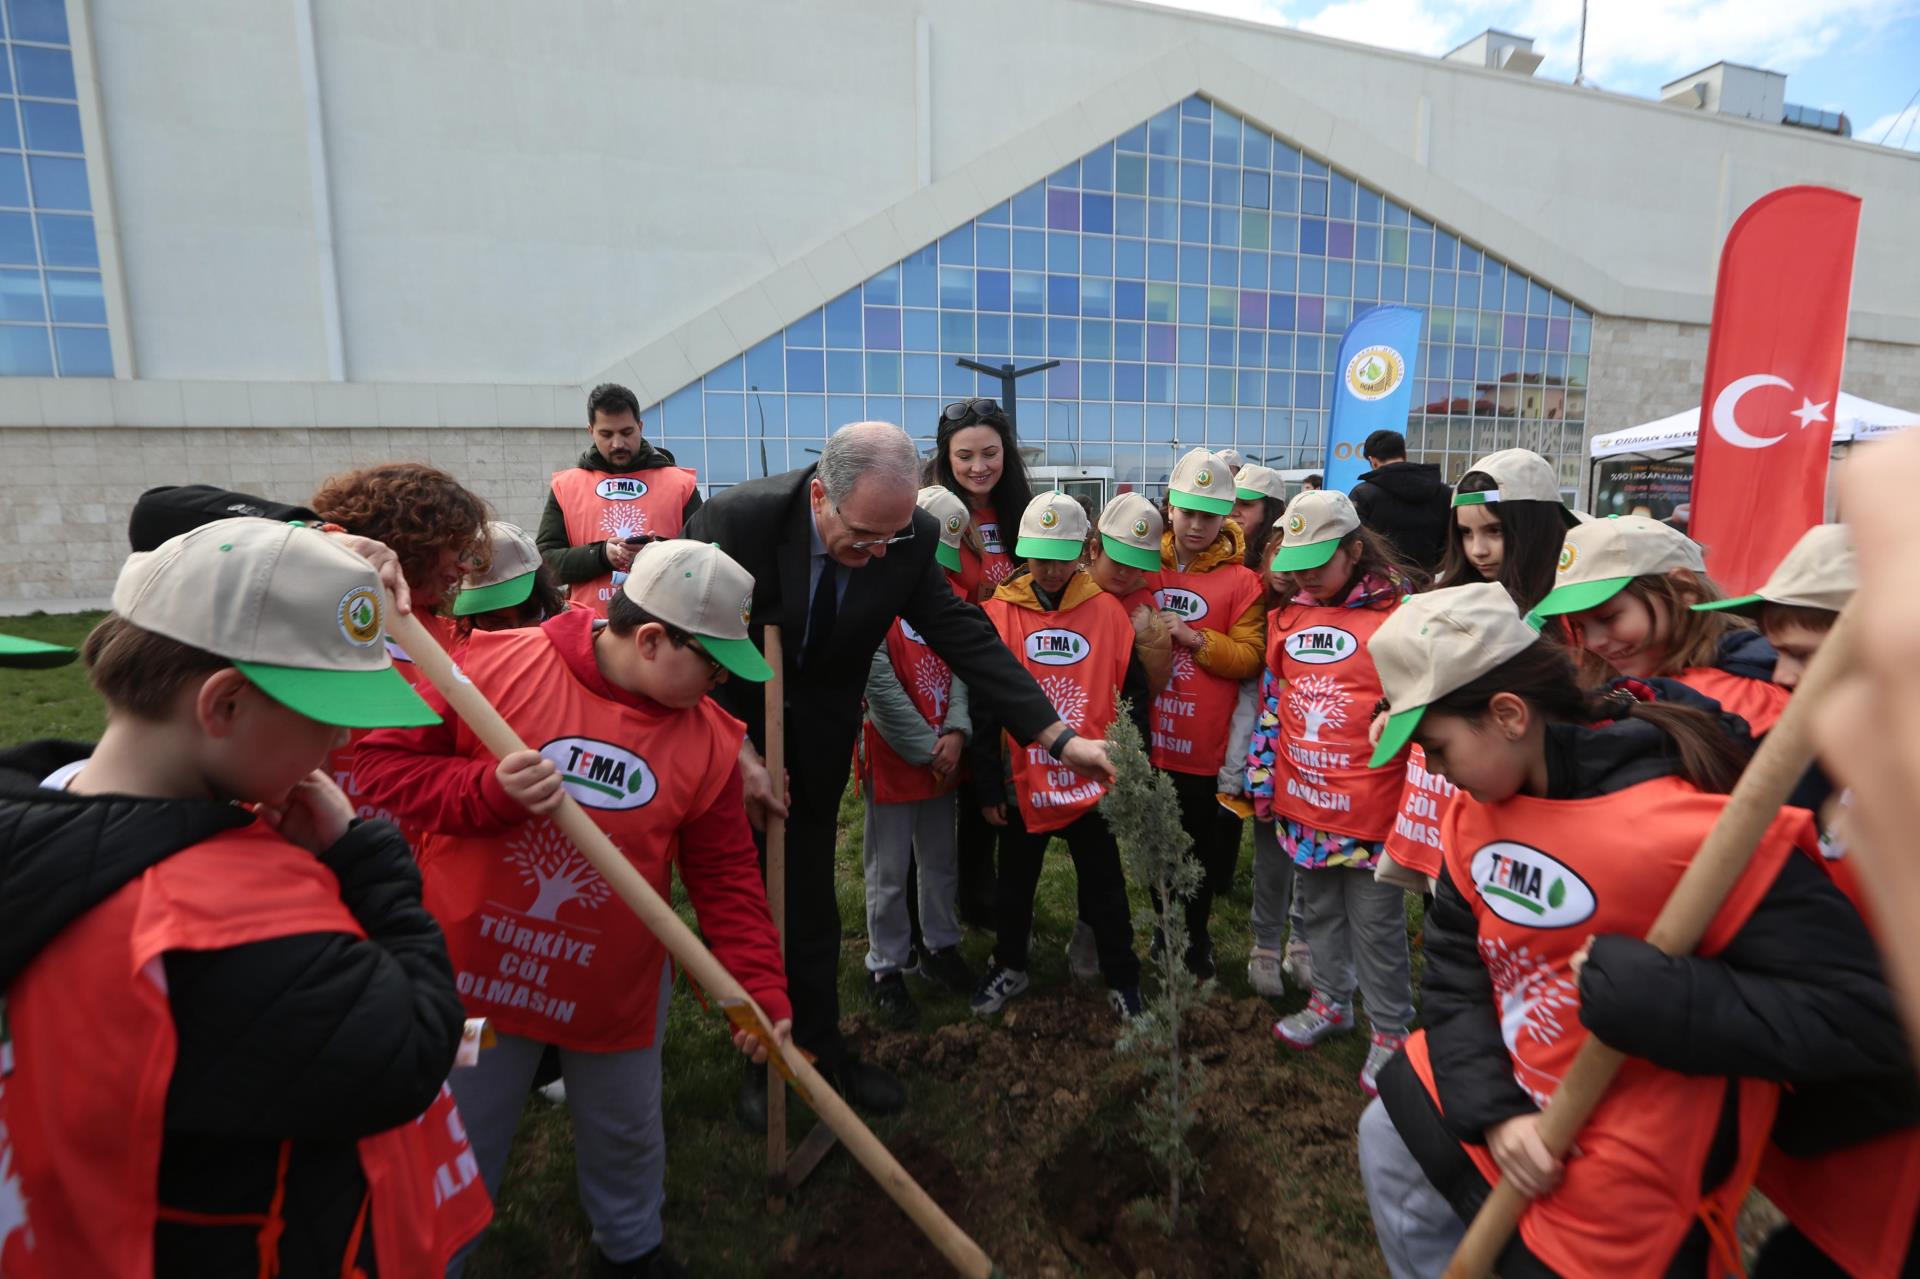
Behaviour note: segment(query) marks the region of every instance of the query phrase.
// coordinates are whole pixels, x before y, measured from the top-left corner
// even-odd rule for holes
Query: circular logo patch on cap
[[[1057,526],[1059,519],[1057,512],[1049,507],[1040,514],[1039,523],[1042,528],[1051,529]]]
[[[1573,543],[1564,543],[1558,561],[1557,571],[1562,574],[1569,572],[1577,561],[1578,555],[1578,548]]]
[[[1140,518],[1135,521],[1132,527],[1134,536],[1143,538],[1148,535],[1150,526],[1148,521],[1144,518]]]
[[[373,588],[363,585],[352,588],[340,600],[337,612],[337,621],[342,634],[355,647],[368,648],[380,643],[382,635],[381,605],[379,595]]]
[[[752,592],[750,591],[741,599],[740,615],[743,625],[750,625],[752,602]]]
[[[1405,364],[1401,355],[1391,347],[1383,345],[1365,347],[1351,358],[1345,371],[1345,380],[1348,390],[1356,397],[1365,401],[1376,401],[1392,393],[1401,383],[1405,375]]]
[[[957,533],[960,529],[963,521],[959,515],[950,515],[946,521],[946,529],[948,533]]]
[[[1299,534],[1305,531],[1305,518],[1297,513],[1289,517],[1287,524],[1288,533]]]
[[[1196,472],[1194,480],[1196,488],[1210,488],[1213,481],[1212,472],[1208,469],[1203,468]]]

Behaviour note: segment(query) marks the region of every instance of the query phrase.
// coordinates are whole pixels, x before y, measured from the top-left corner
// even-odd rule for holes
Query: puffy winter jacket
[[[1397,462],[1366,472],[1350,495],[1364,525],[1390,539],[1401,554],[1429,572],[1437,570],[1445,548],[1451,497],[1451,488],[1442,481],[1438,467],[1432,464]]]

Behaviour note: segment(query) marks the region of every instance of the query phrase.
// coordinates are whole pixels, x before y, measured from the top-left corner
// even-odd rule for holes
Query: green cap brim
[[[1368,768],[1379,768],[1388,762],[1404,748],[1427,709],[1425,704],[1391,714],[1369,761]]]
[[[1170,490],[1168,497],[1170,504],[1175,507],[1210,514],[1226,515],[1232,511],[1233,501],[1228,499],[1208,497],[1186,493],[1178,490]]]
[[[937,562],[949,571],[958,572],[962,570],[962,559],[958,546],[951,546],[942,541],[937,544],[935,553]]]
[[[456,616],[467,616],[520,605],[531,595],[537,575],[536,570],[483,587],[462,589],[455,598],[451,612]]]
[[[1018,539],[1014,554],[1023,559],[1038,559],[1054,561],[1068,561],[1076,559],[1083,553],[1084,543],[1078,540],[1065,540],[1029,536]]]
[[[1241,501],[1258,501],[1274,496],[1260,490],[1243,487],[1236,487],[1236,498]]]
[[[1549,593],[1532,611],[1533,618],[1575,613],[1593,608],[1611,598],[1632,581],[1632,577],[1617,577],[1561,586]]]
[[[730,639],[699,635],[697,637],[702,648],[734,676],[753,682],[766,682],[772,678],[773,671],[761,652],[749,638]]]
[[[322,723],[351,728],[419,727],[442,721],[392,666],[371,671],[334,671],[238,662],[233,664],[265,693],[291,710]]]
[[[1317,542],[1292,546],[1282,546],[1275,556],[1270,567],[1272,571],[1294,571],[1317,568],[1326,564],[1350,534],[1344,534],[1338,537]]]
[[[1110,535],[1101,534],[1102,547],[1112,559],[1126,566],[1146,571],[1159,571],[1162,567],[1162,557],[1159,549],[1147,549],[1131,545]]]
[[[1456,492],[1451,499],[1451,506],[1455,508],[1468,505],[1480,505],[1489,504],[1497,500],[1497,493],[1480,490],[1479,492]]]
[[[1744,614],[1757,613],[1761,605],[1767,602],[1760,594],[1754,594],[1735,598],[1705,602],[1690,606],[1692,611],[1712,612],[1717,611],[1736,611]]]
[[[14,636],[0,635],[0,668],[23,669],[44,669],[62,666],[73,662],[78,655],[77,649]]]

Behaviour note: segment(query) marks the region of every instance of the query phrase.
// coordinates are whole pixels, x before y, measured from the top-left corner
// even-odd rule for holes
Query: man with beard
[[[637,397],[625,386],[606,382],[594,388],[588,399],[590,445],[573,468],[556,473],[535,541],[544,561],[576,606],[591,608],[604,618],[614,591],[624,579],[641,539],[677,537],[701,503],[694,471],[676,466],[672,454],[643,440]]]

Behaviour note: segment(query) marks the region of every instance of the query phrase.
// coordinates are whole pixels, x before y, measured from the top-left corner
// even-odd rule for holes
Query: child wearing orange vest
[[[1404,1041],[1413,1014],[1403,889],[1374,879],[1382,843],[1391,829],[1405,766],[1369,763],[1369,724],[1380,694],[1379,675],[1363,646],[1386,621],[1417,578],[1376,534],[1364,529],[1350,499],[1335,491],[1310,491],[1298,495],[1283,518],[1283,539],[1272,568],[1293,574],[1302,593],[1275,613],[1269,625],[1268,666],[1286,687],[1279,699],[1280,729],[1273,767],[1273,807],[1279,841],[1296,865],[1295,891],[1312,957],[1313,993],[1307,1007],[1276,1022],[1272,1034],[1290,1048],[1305,1049],[1354,1027],[1351,999],[1357,983],[1366,1000],[1373,1039],[1358,1082],[1371,1095],[1378,1071]]]
[[[1170,776],[1180,804],[1182,823],[1206,876],[1184,906],[1189,940],[1184,967],[1199,980],[1212,978],[1216,972],[1209,928],[1212,899],[1229,890],[1239,854],[1240,820],[1218,804],[1218,781],[1240,682],[1258,673],[1265,644],[1264,585],[1244,564],[1245,536],[1229,517],[1237,490],[1228,463],[1200,447],[1181,457],[1170,476],[1161,570],[1148,576],[1157,603],[1167,618],[1174,645],[1172,671],[1166,690],[1153,701],[1151,763]]]
[[[665,897],[676,865],[710,946],[785,1035],[791,1018],[780,955],[743,806],[737,751],[745,729],[705,695],[728,674],[765,681],[771,672],[747,636],[753,579],[715,546],[690,541],[661,541],[643,548],[602,625],[590,610],[571,609],[538,628],[474,634],[461,668],[532,748],[496,761],[466,725],[372,735],[361,744],[359,767],[372,796],[430,832],[419,852],[427,905],[445,929],[458,987],[471,1014],[492,1020],[500,1042],[452,1081],[487,1185],[498,1186],[531,1080],[547,1045],[558,1047],[574,1132],[582,1205],[592,1225],[601,1274],[631,1276],[678,1273],[662,1245],[663,1151],[659,1049],[671,979],[663,947],[549,819],[565,788]],[[743,1052],[758,1047],[736,1034]]]
[[[319,766],[346,727],[423,724],[435,717],[396,673],[381,644],[385,603],[375,569],[316,530],[242,517],[207,524],[129,558],[115,585],[112,614],[89,635],[84,656],[109,718],[97,747],[46,741],[0,754],[0,878],[12,887],[0,903],[0,1270],[9,1279],[175,1274],[433,1277],[491,1215],[446,1086],[463,1023],[441,933],[421,903],[419,878],[406,844],[388,824],[361,821]]]
[[[870,995],[883,1020],[902,1030],[917,1023],[919,1013],[904,980],[913,949],[909,902],[910,867],[917,882],[918,918],[924,945],[917,974],[958,994],[970,996],[977,979],[958,950],[963,935],[957,912],[958,874],[955,795],[964,749],[972,730],[967,689],[906,621],[896,618],[870,666],[858,762],[860,784],[865,797],[863,853],[869,947],[866,958]],[[944,486],[923,487],[916,501],[940,522],[940,543],[934,554],[958,596],[961,545],[969,517],[964,503]]]
[[[1002,765],[1002,734],[989,703],[977,709],[974,774],[977,798],[988,824],[1003,828],[996,893],[996,941],[993,959],[972,1000],[976,1015],[992,1015],[1029,987],[1028,957],[1034,899],[1047,846],[1056,835],[1067,845],[1076,869],[1079,915],[1092,930],[1111,1004],[1124,1021],[1141,1012],[1137,959],[1118,845],[1097,807],[1107,787],[1078,778],[1039,747],[1005,741],[1009,759]],[[1119,601],[1093,583],[1080,565],[1089,533],[1089,518],[1078,502],[1057,490],[1034,497],[1022,517],[1016,550],[1028,567],[1004,583],[983,607],[1004,643],[1033,675],[1071,729],[1090,738],[1102,737],[1116,714],[1116,696],[1126,698],[1136,722],[1144,721],[1147,693],[1145,674],[1133,651],[1134,629]]]
[[[1391,709],[1373,759],[1382,764],[1417,737],[1432,767],[1460,788],[1441,834],[1445,857],[1426,924],[1425,1027],[1379,1075],[1379,1097],[1360,1120],[1360,1163],[1382,1249],[1394,1276],[1438,1275],[1496,1176],[1533,1200],[1497,1269],[1503,1276],[1586,1275],[1649,1279],[1739,1265],[1733,1224],[1780,1097],[1779,1085],[1886,1075],[1908,1064],[1879,961],[1856,912],[1815,864],[1813,823],[1803,810],[1782,809],[1692,956],[1667,956],[1641,940],[1720,812],[1747,756],[1730,716],[1679,682],[1656,678],[1597,697],[1581,689],[1565,648],[1541,639],[1501,587],[1488,582],[1414,597],[1369,642]],[[1589,1032],[1630,1057],[1563,1163],[1548,1153],[1538,1133],[1539,1115]]]
[[[1754,1279],[1817,1279],[1849,1275],[1880,1279],[1920,1273],[1920,1241],[1914,1228],[1920,1215],[1920,1096],[1908,1070],[1886,1076],[1799,1087],[1786,1094],[1756,1184],[1789,1219],[1765,1244],[1752,1272]],[[1698,611],[1730,611],[1754,618],[1779,657],[1773,680],[1793,690],[1858,585],[1850,528],[1829,524],[1810,528],[1754,595],[1693,606]],[[1844,825],[1848,795],[1836,794],[1817,765],[1799,793],[1821,819],[1820,849],[1826,868],[1864,917],[1884,931],[1885,918],[1875,921],[1867,892],[1849,855]]]
[[[1620,516],[1581,524],[1568,531],[1560,555],[1555,588],[1533,609],[1538,618],[1565,616],[1585,649],[1627,678],[1668,676],[1691,687],[1747,721],[1756,738],[1771,730],[1789,695],[1771,680],[1777,656],[1761,634],[1742,620],[1720,613],[1691,611],[1690,605],[1719,599],[1722,593],[1707,575],[1700,546],[1669,525],[1643,516]]]

